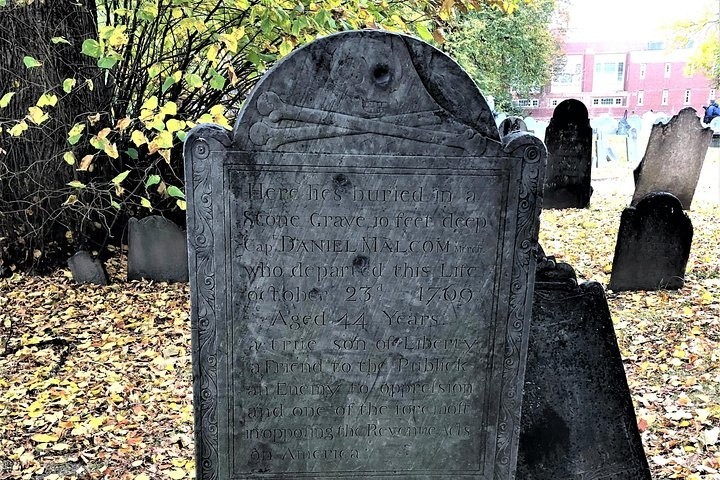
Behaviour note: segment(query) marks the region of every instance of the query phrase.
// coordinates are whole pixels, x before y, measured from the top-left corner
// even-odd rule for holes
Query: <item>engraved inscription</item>
[[[233,325],[233,422],[236,426],[234,471],[237,476],[261,471],[269,461],[277,470],[289,472],[343,471],[378,461],[383,470],[403,472],[462,471],[482,472],[487,447],[481,419],[487,416],[488,389],[498,283],[496,261],[504,227],[500,209],[489,207],[502,204],[507,184],[504,174],[469,171],[467,175],[407,173],[402,171],[378,174],[339,169],[333,172],[309,169],[277,168],[259,174],[235,165],[225,171],[233,190],[230,225]],[[436,441],[451,444],[442,460],[432,455]],[[311,438],[313,449],[304,448]]]

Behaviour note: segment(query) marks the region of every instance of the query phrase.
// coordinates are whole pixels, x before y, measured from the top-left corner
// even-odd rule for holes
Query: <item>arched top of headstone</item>
[[[581,101],[574,99],[566,99],[559,103],[554,110],[551,123],[558,125],[577,124],[584,125],[588,123],[588,118],[589,116],[587,108]]]
[[[426,154],[478,155],[484,152],[488,140],[499,142],[500,138],[490,108],[472,79],[449,57],[427,44],[409,36],[373,30],[364,30],[334,34],[300,48],[281,61],[267,73],[250,94],[237,120],[233,134],[234,147],[240,150],[253,151],[337,153],[401,153],[425,150]]]
[[[642,197],[634,207],[637,212],[647,213],[650,212],[661,212],[668,216],[676,216],[679,218],[687,218],[686,214],[684,213],[682,204],[676,196],[668,192],[653,192]]]

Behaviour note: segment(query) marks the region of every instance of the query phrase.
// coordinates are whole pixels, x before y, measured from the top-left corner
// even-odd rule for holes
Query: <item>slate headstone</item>
[[[592,194],[591,179],[592,155],[592,130],[589,123],[587,109],[582,102],[574,99],[569,99],[561,102],[555,109],[545,135],[545,141],[548,151],[548,163],[543,198],[543,208],[587,208]]]
[[[79,251],[68,259],[68,267],[70,268],[74,281],[79,284],[85,284],[108,285],[108,276],[104,265],[101,260],[95,257],[87,251]]]
[[[601,285],[596,282],[586,282],[578,285],[574,271],[569,264],[557,263],[551,256],[538,264],[533,303],[533,312],[523,402],[517,478],[527,480],[601,479],[606,480],[650,480],[651,476],[638,429],[630,393],[607,302]]]
[[[198,126],[188,134],[185,149],[197,458],[198,478],[277,479],[406,479],[515,478],[522,384],[534,277],[539,199],[546,154],[542,142],[528,133],[513,133],[501,140],[490,109],[470,77],[443,53],[412,37],[368,30],[331,35],[298,49],[269,71],[247,98],[231,137],[222,127]]]
[[[636,186],[631,205],[637,204],[640,199],[651,192],[669,192],[676,196],[686,210],[690,208],[705,157],[712,138],[712,128],[704,127],[692,106],[683,109],[666,123],[657,123],[653,125],[646,151],[642,160],[635,170],[634,174]]]
[[[678,199],[670,193],[661,192],[649,194],[634,206],[624,209],[622,213],[613,262],[609,289],[616,291],[637,290],[677,289],[684,285],[684,277],[692,240],[693,230],[691,221],[684,211]]]
[[[513,132],[527,132],[528,128],[522,117],[512,116],[507,117],[501,122],[499,127],[501,138],[504,137]]]
[[[185,232],[169,219],[156,215],[152,215],[139,220],[135,218],[129,219],[128,248],[128,280],[138,280],[142,279],[171,282],[188,282],[188,276],[187,238]]]

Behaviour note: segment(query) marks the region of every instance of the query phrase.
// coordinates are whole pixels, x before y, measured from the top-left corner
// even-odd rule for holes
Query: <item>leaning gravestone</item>
[[[104,265],[101,260],[95,257],[87,251],[79,251],[68,259],[68,266],[76,283],[81,284],[109,285],[108,276]]]
[[[645,154],[634,172],[636,188],[630,205],[635,205],[646,195],[653,192],[670,192],[679,199],[684,209],[689,209],[692,201],[706,154],[712,138],[712,128],[704,127],[692,106],[683,109],[666,123],[653,124]]]
[[[548,151],[548,162],[543,197],[543,206],[547,208],[587,208],[592,194],[591,179],[592,155],[592,130],[589,123],[587,109],[582,102],[574,99],[569,99],[561,102],[555,109],[549,125],[546,130],[545,141]]]
[[[615,291],[636,290],[678,289],[684,285],[684,275],[689,256],[693,233],[693,228],[689,217],[685,214],[679,201],[673,194],[663,192],[649,194],[634,206],[623,209],[617,240],[610,281],[608,288]]]
[[[512,133],[501,142],[490,110],[471,79],[443,53],[411,37],[374,31],[335,34],[300,48],[267,73],[247,99],[231,137],[220,127],[200,126],[191,131],[185,143],[198,478],[230,479],[391,479],[514,478],[523,377],[535,265],[534,254],[545,153],[543,143],[530,134]]]
[[[595,479],[616,480],[647,480],[651,479],[616,338],[610,313],[602,286],[596,282],[586,282],[578,286],[573,268],[550,257],[539,262],[534,292],[533,311],[523,401],[517,478],[525,480]]]
[[[188,282],[187,246],[186,233],[170,220],[161,216],[153,215],[139,220],[132,217],[129,221],[128,246],[128,280],[137,280],[144,279],[157,281],[178,282]]]

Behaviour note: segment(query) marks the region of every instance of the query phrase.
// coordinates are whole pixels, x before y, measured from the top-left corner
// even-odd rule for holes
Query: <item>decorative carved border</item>
[[[504,150],[511,154],[521,151],[523,156],[519,159],[522,163],[521,176],[519,180],[518,201],[516,216],[517,222],[515,232],[515,255],[513,260],[508,321],[506,328],[505,354],[503,360],[500,419],[498,424],[494,476],[495,480],[506,480],[514,477],[517,454],[517,444],[520,434],[520,411],[522,400],[522,381],[525,364],[522,354],[523,348],[527,349],[527,342],[532,304],[536,258],[538,244],[527,239],[537,238],[541,208],[541,194],[547,153],[543,144],[535,137],[526,133],[518,132],[507,137]]]

